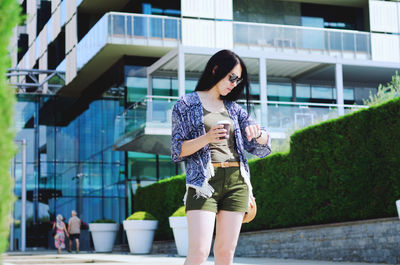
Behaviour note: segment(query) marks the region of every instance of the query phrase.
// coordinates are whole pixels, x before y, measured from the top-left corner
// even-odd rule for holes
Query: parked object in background
[[[127,236],[130,252],[134,254],[146,254],[150,253],[154,237],[154,233],[157,227],[158,223],[154,216],[147,212],[140,211],[134,213],[130,216],[123,222],[123,226]]]
[[[399,218],[400,218],[400,200],[397,200],[396,202],[397,210]]]
[[[113,220],[109,219],[100,219],[88,224],[90,233],[91,231],[95,252],[112,252],[116,237],[117,233],[119,230],[119,224]]]
[[[181,256],[187,256],[188,248],[188,226],[187,219],[185,211],[185,206],[182,206],[172,214],[173,215],[169,217],[169,224],[173,231],[175,242],[177,249],[178,255]]]

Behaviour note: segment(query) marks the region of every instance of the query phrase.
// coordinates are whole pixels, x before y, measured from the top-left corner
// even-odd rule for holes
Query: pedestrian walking
[[[65,224],[63,221],[63,216],[60,214],[58,214],[56,218],[56,222],[53,225],[53,230],[55,230],[54,240],[55,242],[55,247],[57,248],[58,252],[58,254],[61,254],[61,250],[65,248],[65,234],[66,234],[68,238],[69,235]]]
[[[209,255],[215,224],[216,234],[214,245],[214,252],[215,264],[223,265],[232,263],[244,215],[250,205],[250,199],[253,195],[248,164],[245,155],[245,150],[262,158],[271,153],[270,138],[266,130],[249,117],[248,112],[236,103],[245,88],[246,103],[249,107],[249,81],[246,67],[242,59],[232,51],[222,50],[212,56],[208,62],[198,82],[195,91],[180,98],[174,106],[172,116],[172,142],[171,153],[174,162],[186,161],[186,193],[184,197],[188,221],[189,241],[188,254],[184,265],[192,265],[203,264]]]
[[[71,252],[72,252],[73,247],[73,243],[75,240],[76,249],[76,253],[79,253],[80,245],[80,234],[81,220],[78,218],[77,213],[75,210],[72,210],[71,213],[71,217],[68,222],[68,231],[70,235],[69,240],[69,247],[68,251]]]

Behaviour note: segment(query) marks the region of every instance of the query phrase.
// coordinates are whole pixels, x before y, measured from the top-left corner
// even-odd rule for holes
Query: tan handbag
[[[254,197],[251,196],[250,198],[251,202],[249,207],[248,212],[245,213],[242,223],[248,223],[252,221],[255,217],[257,212],[257,206]]]

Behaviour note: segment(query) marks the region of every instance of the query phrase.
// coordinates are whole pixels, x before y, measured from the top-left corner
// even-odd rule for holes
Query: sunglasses
[[[243,80],[243,78],[239,78],[236,74],[232,73],[229,77],[229,81],[232,83],[235,83],[236,81],[236,85],[239,85]]]

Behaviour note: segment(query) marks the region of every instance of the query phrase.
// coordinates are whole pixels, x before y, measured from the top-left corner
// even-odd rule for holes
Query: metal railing
[[[306,53],[318,52],[323,55],[347,57],[349,55],[359,58],[367,59],[371,59],[370,33],[350,30],[342,30],[296,26],[269,24],[252,23],[242,22],[233,22],[234,44],[234,48],[246,47],[253,48],[257,47],[265,49],[270,48],[276,50],[291,50],[297,52],[308,52]]]
[[[108,18],[108,32],[110,37],[133,38],[144,38],[179,41],[181,38],[181,19],[179,18],[164,16],[153,15],[135,14],[115,12],[111,12],[107,14]]]
[[[181,38],[181,21],[179,18],[163,16],[148,15],[116,12],[109,12],[102,17],[90,30],[77,45],[77,68],[80,69],[104,47],[107,43],[126,44],[137,44],[151,46],[151,41],[155,41],[154,45],[160,45],[177,46]]]
[[[10,68],[6,75],[8,79],[8,84],[11,86],[16,88],[16,93],[21,94],[33,93],[34,94],[46,94],[51,95],[56,94],[59,89],[64,86],[65,82],[65,73],[60,71],[52,70],[26,69]]]
[[[324,104],[314,103],[292,102],[268,101],[263,108],[261,101],[253,100],[251,103],[251,116],[259,123],[266,127],[269,131],[281,133],[296,129],[300,129],[305,127],[311,125],[334,118],[339,117],[339,107],[344,107],[345,114],[361,109],[366,108],[368,106],[352,105]],[[138,129],[142,129],[146,126],[158,128],[171,128],[171,119],[172,109],[178,97],[146,96],[142,100],[138,101],[116,118],[115,130],[115,143],[122,141],[125,135],[129,134]],[[239,104],[245,107],[243,101],[238,101]]]
[[[272,49],[276,51],[290,51],[300,53],[310,53],[338,57],[371,59],[371,52],[370,33],[350,30],[342,30],[296,26],[242,22],[233,21],[233,40],[234,48],[265,49]],[[78,44],[77,49],[77,64],[78,70],[98,53],[101,48],[108,43],[125,44],[133,44],[151,46],[166,46],[173,47],[182,42],[182,19],[174,17],[114,12],[109,12],[103,16]]]
[[[120,142],[124,137],[126,135],[141,129],[145,126],[150,127],[167,129],[171,128],[171,121],[172,109],[178,97],[152,96],[147,96],[142,99],[134,103],[121,114],[116,117],[115,122],[114,143]]]

